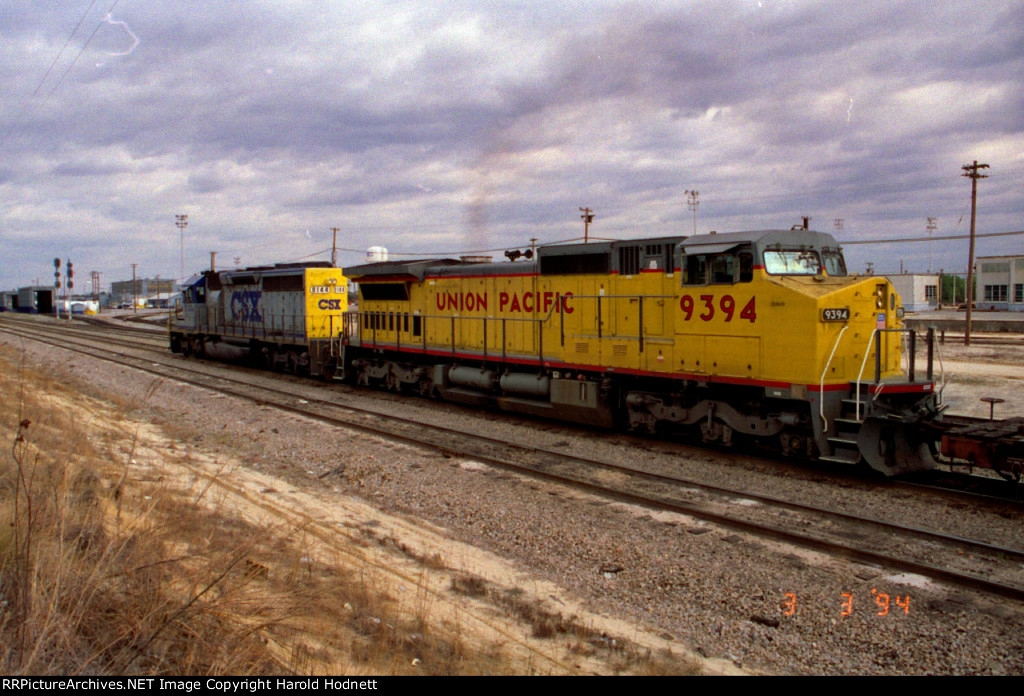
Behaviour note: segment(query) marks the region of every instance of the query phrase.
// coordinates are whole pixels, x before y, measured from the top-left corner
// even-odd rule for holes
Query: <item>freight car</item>
[[[175,297],[169,320],[170,349],[174,352],[190,355],[226,358],[247,356],[265,368],[331,377],[339,365],[332,336],[339,336],[347,308],[348,286],[342,271],[325,262],[298,264],[281,264],[218,272],[204,272]]]
[[[932,468],[934,439],[927,426],[941,411],[932,376],[931,359],[923,371],[914,366],[915,333],[902,328],[900,300],[886,278],[848,275],[840,247],[829,234],[793,229],[540,247],[532,260],[490,264],[452,259],[376,263],[346,268],[346,277],[359,285],[359,310],[347,313],[336,347],[346,379],[551,418],[646,431],[688,427],[707,441],[729,445],[741,439],[756,441],[786,454],[848,464],[866,463],[887,475]]]

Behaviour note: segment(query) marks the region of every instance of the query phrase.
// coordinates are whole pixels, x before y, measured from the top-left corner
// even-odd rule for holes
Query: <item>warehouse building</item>
[[[975,306],[999,310],[1024,311],[1024,254],[1013,256],[994,256],[978,257],[977,262]]]
[[[925,311],[937,308],[939,301],[939,276],[935,274],[917,274],[905,273],[886,276],[897,292],[906,311],[913,312]]]

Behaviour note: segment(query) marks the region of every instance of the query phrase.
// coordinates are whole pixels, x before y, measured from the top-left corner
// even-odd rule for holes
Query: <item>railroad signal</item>
[[[72,279],[74,274],[73,269],[73,265],[70,259],[68,259],[66,268],[67,284],[68,289],[73,288],[73,281]]]

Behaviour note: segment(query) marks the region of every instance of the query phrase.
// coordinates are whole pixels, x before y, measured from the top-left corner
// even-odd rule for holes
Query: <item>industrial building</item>
[[[893,285],[900,297],[905,310],[911,312],[926,311],[930,309],[936,309],[939,303],[939,276],[935,274],[919,274],[905,273],[886,276]]]
[[[1012,256],[990,256],[978,257],[976,268],[976,287],[975,306],[999,310],[1024,311],[1024,255],[1014,255]]]
[[[22,313],[45,314],[54,314],[55,300],[55,289],[50,286],[28,286],[18,289],[14,310]]]
[[[163,279],[158,278],[140,278],[135,280],[117,281],[111,284],[110,302],[115,305],[124,304],[130,305],[136,300],[141,301],[146,298],[163,296],[168,297],[176,292],[178,288],[173,279]]]

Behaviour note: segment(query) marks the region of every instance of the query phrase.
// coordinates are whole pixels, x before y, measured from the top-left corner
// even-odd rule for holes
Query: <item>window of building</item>
[[[1003,302],[1007,301],[1007,295],[1008,285],[984,285],[984,301],[997,302]]]
[[[1019,303],[1024,301],[1024,284],[1015,284],[1014,289],[1014,302]]]
[[[925,285],[925,299],[931,301],[937,300],[937,285]]]

